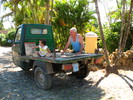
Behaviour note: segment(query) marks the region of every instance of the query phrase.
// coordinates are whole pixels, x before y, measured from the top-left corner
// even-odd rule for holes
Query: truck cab
[[[38,24],[23,24],[19,26],[17,27],[19,28],[17,28],[15,37],[12,48],[12,56],[14,64],[21,67],[23,70],[27,71],[31,68],[32,68],[32,60],[31,63],[31,67],[29,62],[27,64],[26,60],[22,59],[19,58],[22,56],[26,56],[25,46],[24,43],[27,42],[35,42],[36,46],[37,45],[39,44],[39,40],[42,39],[44,39],[45,38],[47,42],[47,44],[51,52],[53,52],[54,48],[54,40],[53,36],[52,27],[48,25]]]

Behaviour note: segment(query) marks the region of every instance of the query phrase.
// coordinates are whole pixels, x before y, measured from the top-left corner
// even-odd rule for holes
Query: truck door
[[[18,66],[21,66],[20,55],[21,57],[21,50],[22,52],[21,47],[21,36],[22,30],[21,32],[21,27],[17,29],[16,34],[13,45],[12,46],[12,55],[14,64]]]

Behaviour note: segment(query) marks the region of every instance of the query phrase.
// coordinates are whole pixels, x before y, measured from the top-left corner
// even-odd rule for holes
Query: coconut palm
[[[50,22],[49,23],[50,18],[49,15],[50,17],[49,11],[50,13],[50,0],[6,0],[8,1],[4,0],[2,0],[4,1],[0,3],[3,3],[5,7],[10,8],[11,12],[7,14],[2,17],[3,18],[7,16],[12,16],[16,26],[23,23],[36,23],[45,24],[49,24]],[[52,1],[53,3],[53,0]]]

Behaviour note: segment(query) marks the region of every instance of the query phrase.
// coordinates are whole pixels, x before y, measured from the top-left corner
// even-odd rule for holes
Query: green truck
[[[90,63],[90,60],[94,58],[98,58],[102,56],[102,54],[95,54],[84,53],[80,54],[72,53],[66,53],[63,55],[62,56],[60,52],[57,52],[55,51],[54,38],[52,30],[52,28],[50,25],[38,24],[23,24],[19,26],[18,27],[16,31],[15,37],[12,43],[12,55],[13,63],[18,66],[24,71],[30,71],[31,69],[34,71],[34,75],[37,86],[43,89],[50,89],[52,81],[52,76],[56,74],[57,73],[67,73],[67,72],[71,73],[77,77],[78,78],[82,79],[86,77],[89,73],[89,68],[88,63]],[[37,45],[39,44],[39,40],[41,39],[46,39],[47,43],[52,55],[51,57],[44,57],[34,56],[32,55],[33,51],[30,48],[30,46]]]

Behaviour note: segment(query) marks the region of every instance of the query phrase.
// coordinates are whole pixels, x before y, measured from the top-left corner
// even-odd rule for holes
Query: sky
[[[12,18],[10,17],[6,17],[8,18],[4,18],[4,22],[3,25],[4,23],[4,28],[7,29],[11,27],[11,26],[15,26],[14,25],[12,21]],[[8,9],[5,10],[3,7],[3,5],[1,5],[0,8],[0,18],[4,15],[10,12],[10,10]]]
[[[101,2],[98,2],[99,12],[100,12],[101,22],[103,23],[108,22],[106,17],[106,13],[108,13],[108,9],[111,11],[115,10],[117,8],[116,1],[117,0],[97,0]],[[95,11],[95,3],[92,7]],[[97,16],[97,15],[96,14],[96,16]]]
[[[101,22],[103,23],[107,22],[105,11],[105,9],[107,6],[110,7],[110,10],[114,10],[116,8],[116,4],[115,0],[99,0],[101,1],[105,1],[107,2],[99,3],[98,2],[99,8],[99,9],[101,17]],[[3,20],[5,21],[4,24],[4,28],[7,29],[11,27],[11,26],[15,26],[14,25],[12,21],[12,18],[10,17]],[[9,12],[11,11],[8,9],[4,10],[3,6],[1,4],[0,9],[0,18],[3,14],[4,15]],[[93,9],[95,9],[95,6],[93,5],[90,7]]]

